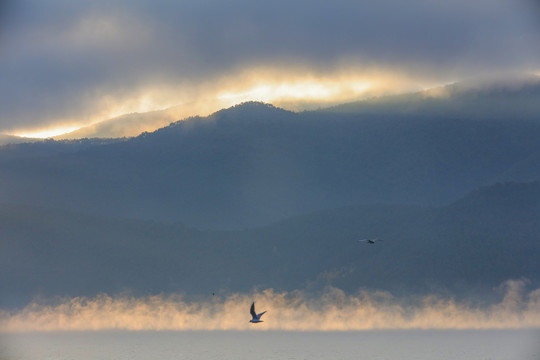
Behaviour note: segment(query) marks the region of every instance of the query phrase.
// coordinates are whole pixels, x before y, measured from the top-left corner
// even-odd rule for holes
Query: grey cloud
[[[318,71],[338,66],[344,59],[372,66],[395,68],[414,74],[428,73],[441,77],[462,77],[482,71],[502,71],[536,67],[540,52],[539,25],[530,2],[499,0],[438,2],[419,0],[405,2],[392,0],[367,2],[337,1],[278,0],[271,2],[227,1],[156,1],[76,2],[52,1],[12,2],[2,8],[3,18],[10,18],[2,27],[0,69],[0,105],[3,111],[0,121],[0,131],[26,124],[35,125],[61,118],[78,116],[92,111],[99,96],[128,97],[131,91],[159,82],[195,84],[256,64],[304,64]],[[112,35],[102,29],[111,26]]]

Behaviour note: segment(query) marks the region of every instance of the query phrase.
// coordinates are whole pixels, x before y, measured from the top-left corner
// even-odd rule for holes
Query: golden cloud
[[[152,79],[145,85],[131,91],[118,93],[98,92],[89,96],[88,102],[93,104],[87,112],[81,112],[77,118],[63,118],[46,127],[21,129],[13,131],[9,134],[27,137],[48,137],[61,135],[76,130],[82,130],[64,138],[93,137],[112,137],[135,136],[144,131],[153,131],[174,121],[197,115],[206,116],[213,112],[248,101],[261,101],[294,111],[300,111],[363,99],[370,97],[416,91],[438,84],[426,79],[414,78],[395,71],[347,65],[331,71],[319,72],[301,65],[288,65],[285,69],[274,66],[258,66],[236,71],[230,74],[198,83],[189,82],[173,84],[163,80]],[[133,120],[125,121],[126,115],[142,114],[152,111],[152,116],[145,117],[145,122]],[[113,127],[109,124],[121,118],[117,125]],[[102,134],[94,129],[108,129]]]
[[[515,280],[504,283],[505,295],[499,303],[482,307],[434,295],[419,297],[414,301],[394,298],[389,292],[374,292],[362,291],[351,296],[336,288],[329,288],[321,295],[316,297],[308,296],[304,291],[280,292],[269,289],[251,294],[235,294],[225,297],[213,296],[201,301],[187,301],[180,295],[160,295],[141,297],[99,295],[91,298],[78,297],[65,300],[55,305],[46,305],[34,302],[18,312],[12,313],[6,311],[0,312],[0,332],[109,330],[113,329],[134,330],[244,330],[249,329],[268,330],[315,331],[341,331],[387,329],[465,329],[540,328],[540,289],[525,293],[526,281]],[[249,323],[249,304],[255,300],[258,311],[268,311],[263,317],[264,323],[255,326]]]

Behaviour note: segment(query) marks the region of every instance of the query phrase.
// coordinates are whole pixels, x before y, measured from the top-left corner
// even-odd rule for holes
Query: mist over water
[[[181,295],[172,294],[141,297],[99,295],[91,298],[79,297],[62,300],[52,305],[37,301],[16,312],[1,311],[0,316],[0,332],[8,333],[45,331],[126,330],[278,330],[301,331],[335,331],[401,329],[507,329],[540,328],[540,289],[527,291],[525,280],[510,280],[500,286],[506,291],[498,303],[487,305],[474,305],[470,302],[437,295],[397,298],[385,291],[361,291],[355,294],[347,294],[339,289],[330,287],[317,296],[308,295],[305,291],[279,292],[270,289],[250,294],[235,294],[225,297],[211,295],[199,301],[188,301]],[[257,312],[268,311],[263,317],[264,322],[256,327],[249,323],[249,304],[255,300]]]
[[[360,291],[355,294],[348,294],[337,288],[329,287],[317,295],[303,290],[280,292],[270,289],[248,293],[223,296],[209,294],[207,298],[191,300],[180,294],[157,295],[140,297],[100,295],[93,297],[81,297],[35,301],[20,310],[0,312],[0,360],[32,360],[36,359],[77,360],[112,359],[120,360],[203,359],[314,359],[461,360],[537,360],[540,355],[540,289],[529,289],[527,280],[508,280],[494,291],[501,293],[499,301],[485,304],[438,295],[396,297],[385,291]],[[261,324],[250,324],[249,307],[255,300],[257,312],[266,311]]]

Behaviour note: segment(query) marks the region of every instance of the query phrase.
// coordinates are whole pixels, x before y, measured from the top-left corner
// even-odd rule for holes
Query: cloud
[[[55,305],[46,305],[35,302],[15,313],[4,311],[0,313],[0,332],[56,331],[121,329],[130,330],[242,330],[250,328],[248,308],[252,300],[256,301],[257,310],[266,311],[264,324],[256,329],[261,330],[336,331],[387,329],[471,329],[540,328],[540,289],[526,292],[527,281],[521,280],[510,280],[501,286],[505,294],[499,303],[483,306],[474,306],[464,301],[460,302],[453,299],[434,295],[404,299],[399,299],[386,292],[374,292],[364,291],[351,295],[331,287],[317,297],[309,296],[304,291],[277,292],[270,289],[250,294],[234,294],[223,298],[218,296],[200,301],[187,301],[180,295],[163,295],[140,297],[98,295],[92,298],[78,297],[65,300]]]
[[[264,2],[203,0],[172,1],[71,1],[49,0],[45,1],[17,1],[3,7],[0,43],[0,78],[1,131],[5,131],[73,124],[86,124],[118,115],[123,108],[126,113],[142,110],[141,99],[153,98],[151,110],[194,101],[199,102],[207,95],[208,84],[220,85],[222,81],[264,68],[290,75],[300,67],[322,79],[340,73],[343,68],[355,68],[359,77],[374,69],[385,74],[404,73],[413,87],[426,82],[446,82],[481,73],[498,73],[511,70],[537,71],[540,52],[538,13],[533,11],[529,1],[492,0],[439,2],[416,0],[404,2],[395,0],[353,2],[344,0],[334,2],[301,0]],[[228,89],[213,89],[212,93],[220,93]],[[247,83],[241,91],[251,91]]]

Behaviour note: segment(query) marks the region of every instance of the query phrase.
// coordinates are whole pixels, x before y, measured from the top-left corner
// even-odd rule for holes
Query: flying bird
[[[256,315],[254,302],[253,302],[250,309],[250,313],[252,317],[253,318],[249,321],[252,323],[257,323],[262,322],[264,321],[260,320],[261,316],[267,312],[267,311],[262,312],[262,313],[257,314]]]
[[[357,241],[361,242],[365,242],[369,244],[374,244],[376,242],[384,241],[381,239],[374,238],[372,239],[362,239]]]

